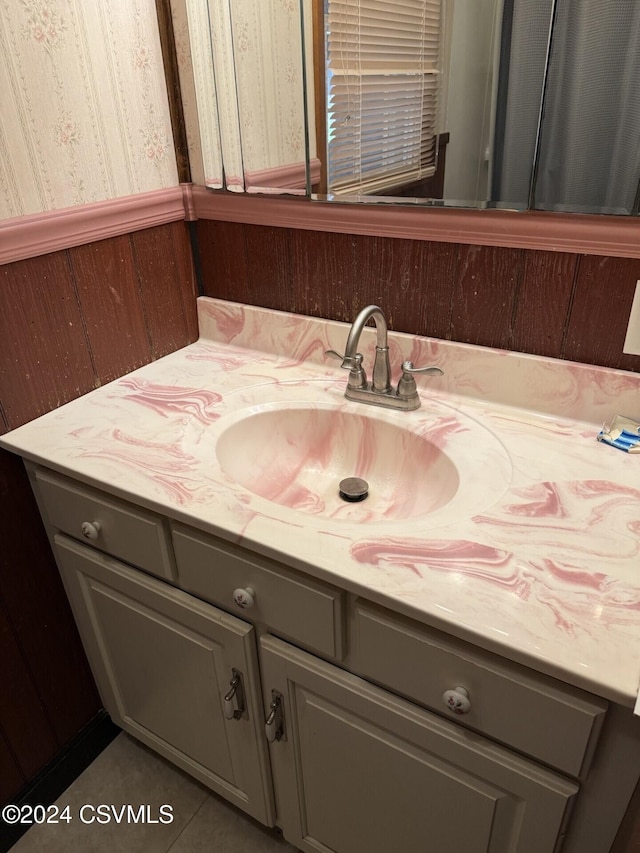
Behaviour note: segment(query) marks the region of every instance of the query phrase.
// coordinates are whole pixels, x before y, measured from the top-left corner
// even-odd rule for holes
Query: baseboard
[[[10,800],[18,806],[27,805],[42,805],[47,806],[55,802],[72,783],[112,741],[122,730],[111,721],[107,713],[103,710],[17,795]],[[28,824],[10,825],[0,820],[0,853],[6,853],[31,826]]]

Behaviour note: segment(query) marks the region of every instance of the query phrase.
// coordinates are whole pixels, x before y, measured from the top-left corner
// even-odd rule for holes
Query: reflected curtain
[[[493,200],[518,208],[526,208],[529,201],[542,99],[543,84],[548,53],[550,30],[554,0],[505,0],[503,13],[502,36],[499,73],[491,196]]]
[[[544,107],[534,206],[540,209],[574,212],[632,213],[640,175],[640,53],[640,3],[636,0],[558,0],[551,51],[547,91]]]

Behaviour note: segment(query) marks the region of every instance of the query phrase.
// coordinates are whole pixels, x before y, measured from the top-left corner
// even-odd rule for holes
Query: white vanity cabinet
[[[279,815],[286,837],[303,851],[335,851],[339,853],[386,853],[391,850],[433,853],[554,853],[579,786],[445,720],[268,635],[261,640],[263,679],[271,696],[282,702],[282,737],[272,745],[271,755]]]
[[[248,624],[61,535],[55,535],[55,553],[101,696],[114,722],[265,823],[273,825],[272,797],[262,725],[260,691],[253,628]]]
[[[558,853],[566,838],[569,853],[607,853],[627,801],[600,815],[603,790],[627,800],[637,777],[631,774],[619,791],[616,780],[628,741],[610,735],[606,754],[601,748],[611,711],[605,701],[455,639],[327,583],[39,467],[28,465],[40,508],[105,707],[120,726],[267,825],[279,824],[289,842],[310,853],[386,853],[390,850],[431,853]],[[448,690],[460,695],[469,697],[460,709],[447,706]]]
[[[252,625],[197,599],[149,574],[165,575],[174,558],[165,562],[169,540],[167,520],[38,469],[33,476],[43,515],[48,521],[54,552],[103,704],[116,724],[267,825],[274,825],[274,815],[254,632]],[[96,548],[131,556],[145,572],[117,560]],[[90,541],[90,548],[77,539]]]

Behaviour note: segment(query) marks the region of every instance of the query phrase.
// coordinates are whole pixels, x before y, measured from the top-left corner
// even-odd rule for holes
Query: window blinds
[[[436,167],[439,76],[441,45],[441,0],[325,0],[327,80],[327,140],[328,192],[335,195],[371,194],[433,175]]]

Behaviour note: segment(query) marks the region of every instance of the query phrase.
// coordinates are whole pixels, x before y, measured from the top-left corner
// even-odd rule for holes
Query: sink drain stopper
[[[339,497],[348,502],[358,502],[367,499],[369,486],[365,480],[357,477],[350,477],[342,480],[339,484]]]

